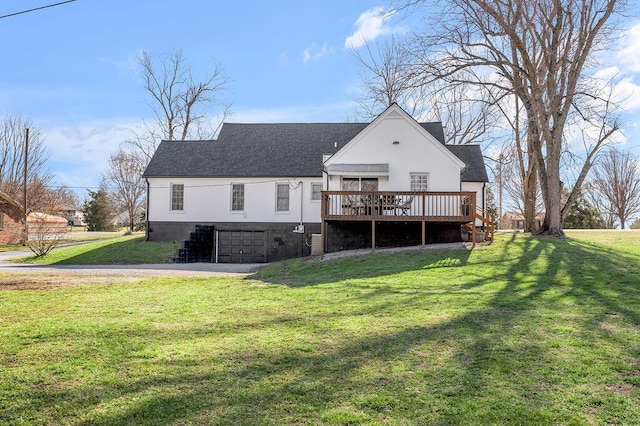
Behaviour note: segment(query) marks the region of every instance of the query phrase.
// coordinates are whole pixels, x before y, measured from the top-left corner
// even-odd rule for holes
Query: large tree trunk
[[[538,169],[535,155],[534,142],[539,136],[536,131],[537,126],[531,124],[530,119],[527,128],[527,162],[526,171],[523,167],[523,172],[524,218],[524,227],[525,232],[533,232],[537,230],[536,221],[537,189],[538,185],[537,175]]]
[[[529,167],[523,183],[523,195],[524,209],[523,213],[524,219],[524,232],[532,232],[536,231],[536,215],[537,193],[537,185],[536,172],[534,167]]]
[[[540,232],[541,234],[561,237],[565,235],[562,229],[562,216],[561,212],[562,208],[561,198],[562,190],[562,183],[560,179],[560,143],[557,143],[547,150],[546,177],[545,185],[546,191],[543,190],[545,203],[545,218],[543,226]]]

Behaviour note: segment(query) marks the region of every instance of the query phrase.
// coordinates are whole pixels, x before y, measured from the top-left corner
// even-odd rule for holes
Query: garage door
[[[263,263],[267,261],[266,256],[266,231],[225,231],[219,230],[217,233],[217,262],[222,263]]]

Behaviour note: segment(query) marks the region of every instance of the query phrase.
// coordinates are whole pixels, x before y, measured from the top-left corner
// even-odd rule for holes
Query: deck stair
[[[475,214],[475,221],[463,225],[463,227],[469,231],[469,235],[471,236],[470,241],[475,244],[477,239],[476,237],[480,235],[484,235],[484,240],[487,241],[493,242],[496,228],[495,219],[491,213],[480,208],[477,208]],[[481,226],[476,225],[477,221],[483,222]]]

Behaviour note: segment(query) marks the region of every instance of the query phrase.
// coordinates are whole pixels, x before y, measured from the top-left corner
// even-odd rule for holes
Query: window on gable
[[[289,212],[289,184],[276,184],[276,211],[281,212]]]
[[[317,201],[321,200],[322,183],[311,183],[311,200],[313,201]]]
[[[184,211],[184,184],[171,184],[171,211]]]
[[[411,191],[429,191],[429,174],[425,173],[421,174],[416,173],[411,175]]]
[[[231,211],[244,211],[244,184],[232,184],[232,190]]]

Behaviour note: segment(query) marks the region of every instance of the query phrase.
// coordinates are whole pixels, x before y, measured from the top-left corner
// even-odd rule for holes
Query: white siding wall
[[[484,209],[483,200],[484,183],[480,182],[462,182],[462,191],[468,191],[476,193],[476,204],[480,209]],[[481,220],[476,220],[476,226],[482,226],[483,224]]]
[[[303,222],[320,222],[320,201],[311,201],[311,183],[322,183],[321,177],[313,179],[309,178],[298,179],[254,178],[224,179],[220,178],[149,178],[149,221],[205,222],[301,222],[301,193],[303,198]],[[276,212],[276,183],[288,183],[291,187],[290,194],[289,212]],[[244,183],[245,208],[243,212],[231,211],[231,183]],[[184,210],[180,212],[170,211],[170,200],[171,184],[184,184]],[[298,185],[302,181],[302,186]]]
[[[387,116],[365,129],[360,135],[332,157],[325,164],[340,163],[368,164],[377,163],[389,163],[389,177],[379,178],[379,191],[410,191],[410,174],[415,173],[429,173],[429,191],[460,191],[460,164],[449,151],[434,138],[425,135],[417,123],[413,123],[402,116]],[[341,176],[330,176],[328,190],[341,190]],[[394,145],[394,141],[400,142]]]

